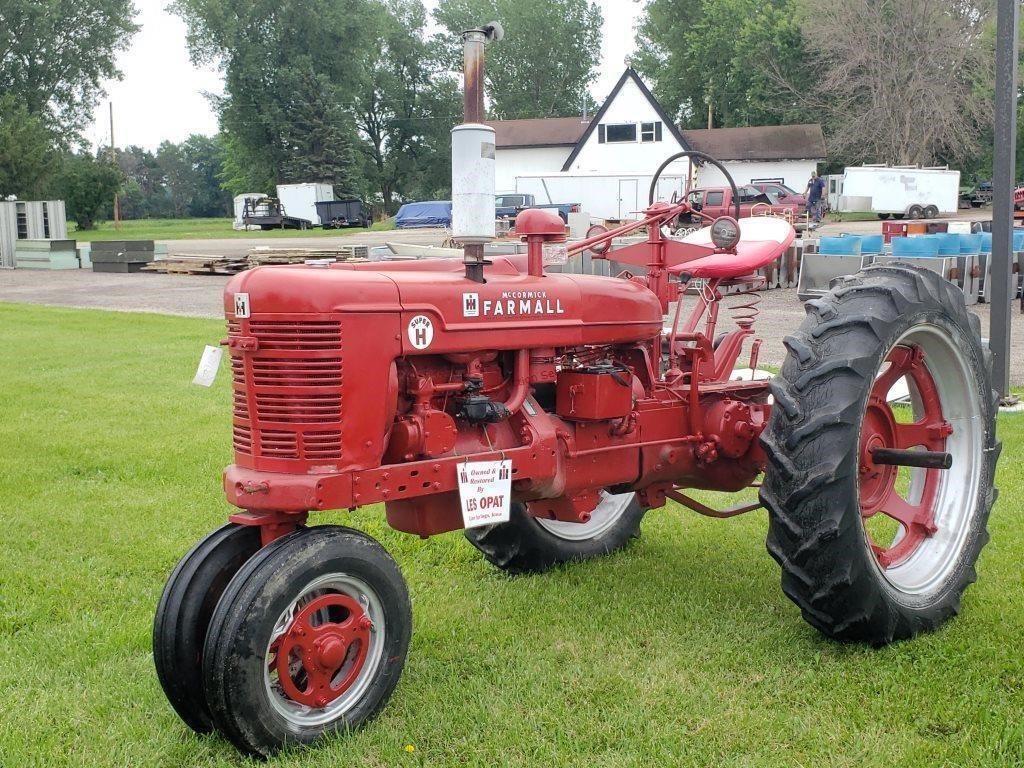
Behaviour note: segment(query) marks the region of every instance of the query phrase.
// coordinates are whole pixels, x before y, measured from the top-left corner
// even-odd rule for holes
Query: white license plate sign
[[[457,466],[457,477],[463,518],[465,527],[470,528],[499,523],[508,522],[510,512],[511,470],[511,459],[502,461],[468,462]]]

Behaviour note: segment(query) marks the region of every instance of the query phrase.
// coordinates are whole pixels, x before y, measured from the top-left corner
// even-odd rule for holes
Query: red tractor
[[[645,219],[566,247],[564,223],[553,213],[530,209],[517,216],[517,230],[528,245],[527,256],[483,259],[483,243],[494,236],[494,130],[483,124],[483,43],[502,38],[499,23],[465,32],[465,123],[453,129],[453,226],[467,259],[355,265],[327,264],[259,268],[231,279],[224,296],[233,381],[235,463],[224,470],[225,495],[240,511],[183,557],[165,586],[154,624],[154,657],[160,681],[175,711],[197,732],[219,731],[246,753],[261,756],[360,725],[385,706],[405,663],[412,625],[408,592],[396,563],[376,541],[348,527],[306,527],[309,512],[383,503],[391,527],[424,537],[461,528],[489,562],[511,573],[536,572],[621,549],[637,533],[643,514],[671,499],[701,514],[725,518],[764,506],[769,514],[768,550],[782,567],[782,587],[811,624],[833,638],[879,645],[933,628],[956,612],[987,534],[996,459],[995,400],[977,318],[966,311],[960,290],[933,273],[897,265],[867,269],[811,303],[802,326],[786,340],[787,360],[774,380],[734,380],[733,372],[749,340],[749,368],[756,369],[760,340],[754,337],[759,271],[789,247],[794,229],[782,219],[722,217],[680,241],[664,237],[670,221],[693,212],[690,204],[654,202],[658,179],[671,162],[685,156],[717,165],[735,186],[719,162],[693,151],[669,158],[654,175]],[[617,278],[545,273],[544,265],[586,251],[628,266]],[[715,511],[687,494],[689,488],[736,491],[758,486],[761,501]],[[615,237],[645,229],[646,241],[611,251]],[[889,402],[898,390],[910,401],[904,408]]]
[[[670,499],[702,514],[725,518],[763,505],[769,514],[768,550],[782,567],[782,587],[809,623],[833,639],[880,645],[934,628],[957,612],[985,541],[998,448],[988,354],[957,287],[931,273],[900,265],[868,268],[807,305],[806,320],[785,342],[789,355],[772,380],[732,380],[740,356],[754,370],[760,344],[755,332],[757,270],[775,259],[794,239],[784,220],[720,218],[680,241],[665,238],[662,228],[691,207],[652,201],[644,219],[571,246],[566,255],[597,251],[631,267],[616,278],[544,272],[544,261],[565,247],[564,224],[550,212],[524,211],[516,222],[529,253],[465,265],[455,260],[266,267],[239,274],[226,287],[224,297],[233,382],[235,462],[223,473],[226,498],[240,510],[182,559],[167,583],[155,617],[154,648],[158,676],[174,709],[196,732],[218,730],[244,752],[259,755],[360,725],[385,706],[404,666],[411,633],[411,602],[399,568],[382,546],[362,532],[339,526],[306,526],[309,512],[382,504],[391,527],[423,537],[463,528],[469,513],[459,477],[469,468],[508,469],[503,492],[483,496],[477,507],[502,520],[466,530],[467,539],[494,565],[511,573],[535,572],[616,551],[637,535],[643,515]],[[760,502],[714,511],[689,495],[689,489],[736,491],[759,486]],[[613,237],[646,229],[647,241],[610,251]],[[910,395],[904,407],[889,402],[899,382]]]

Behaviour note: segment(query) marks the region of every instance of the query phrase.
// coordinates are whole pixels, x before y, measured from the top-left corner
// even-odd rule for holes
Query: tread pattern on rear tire
[[[760,440],[769,460],[760,497],[770,516],[766,548],[782,569],[782,591],[799,606],[806,621],[831,638],[880,645],[933,629],[958,611],[963,590],[976,579],[974,564],[988,537],[986,523],[995,497],[994,472],[1000,446],[994,433],[998,399],[990,384],[991,354],[981,347],[978,318],[967,311],[960,290],[936,274],[898,263],[870,268],[845,280],[826,296],[806,303],[807,316],[797,333],[786,340],[788,353],[781,371],[770,385],[776,406]],[[936,594],[916,602],[896,593],[880,574],[866,545],[860,516],[858,482],[860,424],[873,379],[888,349],[907,328],[922,321],[947,322],[957,330],[976,361],[980,405],[986,431],[977,508],[959,563]]]
[[[540,573],[564,563],[602,556],[626,547],[630,541],[640,535],[640,524],[646,511],[635,497],[615,525],[601,535],[582,541],[572,541],[560,538],[543,528],[527,511],[525,504],[515,502],[511,505],[509,522],[464,530],[465,536],[484,556],[492,565],[511,574]]]

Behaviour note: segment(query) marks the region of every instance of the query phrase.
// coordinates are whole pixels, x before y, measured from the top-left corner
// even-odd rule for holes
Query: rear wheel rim
[[[862,425],[860,445],[860,506],[865,539],[875,564],[892,588],[909,595],[927,595],[940,590],[960,559],[977,509],[984,435],[980,402],[970,360],[948,331],[935,325],[920,325],[909,330],[892,346],[872,387]],[[914,468],[901,472],[899,467],[874,464],[869,451],[875,447],[945,451],[952,455],[952,467],[947,470]],[[909,409],[892,406],[887,400],[899,382],[905,382],[910,402]],[[879,519],[896,526],[890,541],[879,538]]]
[[[279,715],[295,726],[302,728],[322,727],[334,722],[358,706],[369,687],[381,663],[385,639],[384,607],[377,593],[364,581],[347,574],[335,573],[320,577],[307,584],[280,614],[268,642],[264,667],[264,685],[270,704]]]
[[[540,526],[553,535],[568,541],[585,541],[602,535],[617,525],[620,520],[634,500],[636,493],[613,494],[601,489],[599,505],[594,509],[589,520],[585,524],[538,518],[534,518]]]

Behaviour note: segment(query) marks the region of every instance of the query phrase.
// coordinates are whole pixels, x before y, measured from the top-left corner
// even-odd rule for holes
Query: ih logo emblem
[[[410,344],[416,349],[421,350],[428,348],[432,342],[434,332],[431,319],[424,315],[417,315],[410,320],[407,329],[407,333]]]
[[[236,318],[242,319],[250,317],[249,293],[236,293],[234,297],[234,313]]]
[[[479,293],[462,293],[463,305],[463,313],[464,317],[479,317],[480,308]]]

